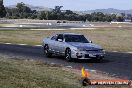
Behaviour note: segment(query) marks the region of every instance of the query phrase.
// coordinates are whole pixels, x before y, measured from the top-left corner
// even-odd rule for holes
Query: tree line
[[[55,8],[51,11],[39,11],[33,10],[29,7],[24,4],[23,2],[19,3],[17,3],[16,8],[10,8],[4,7],[3,2],[3,0],[1,0],[0,3],[0,15],[1,19],[3,17],[11,19],[33,19],[48,20],[62,20],[77,21],[82,21],[86,22],[84,21],[97,22],[106,22],[117,21],[122,22],[126,19],[132,19],[132,15],[130,14],[121,13],[120,15],[116,14],[105,14],[101,12],[96,12],[89,14],[78,14],[70,10],[62,10],[60,9],[64,6],[55,6]]]

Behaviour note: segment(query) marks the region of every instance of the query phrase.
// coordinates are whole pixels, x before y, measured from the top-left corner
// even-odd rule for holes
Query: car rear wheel
[[[71,51],[68,47],[68,49],[66,49],[65,54],[65,59],[69,62],[72,60],[71,55]]]
[[[44,53],[47,57],[51,57],[52,55],[53,54],[49,52],[49,47],[50,46],[46,45],[44,47]]]

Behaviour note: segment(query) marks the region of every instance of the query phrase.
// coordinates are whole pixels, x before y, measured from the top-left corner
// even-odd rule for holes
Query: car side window
[[[57,39],[62,39],[63,41],[64,37],[63,39],[63,34],[59,34],[56,40],[57,41],[59,40]]]
[[[59,35],[56,35],[52,37],[51,40],[56,40],[58,36]]]

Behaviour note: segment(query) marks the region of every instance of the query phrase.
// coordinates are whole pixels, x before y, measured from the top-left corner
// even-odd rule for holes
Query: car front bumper
[[[104,58],[105,52],[106,51],[97,51],[99,52],[95,51],[89,52],[85,51],[82,51],[78,52],[72,52],[71,56],[72,58],[83,59],[97,59]]]

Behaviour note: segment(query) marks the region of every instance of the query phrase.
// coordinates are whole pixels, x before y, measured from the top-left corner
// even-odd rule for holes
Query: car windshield
[[[65,42],[76,42],[85,43],[89,43],[89,41],[82,35],[67,35],[63,36],[65,37]]]

